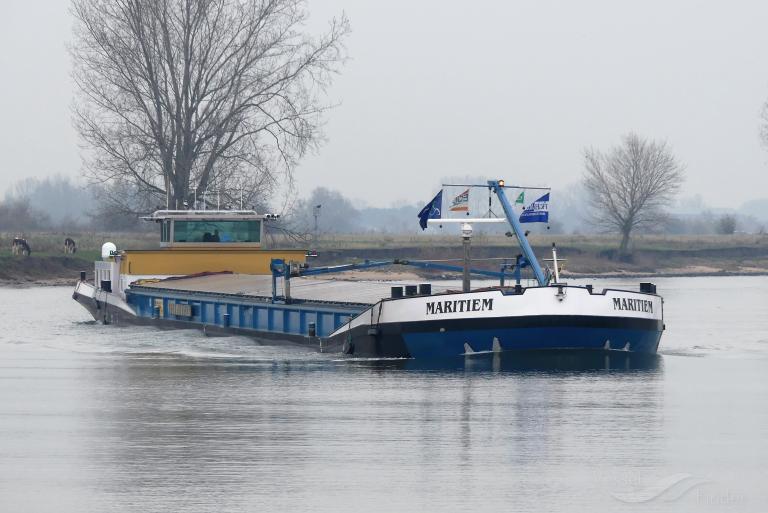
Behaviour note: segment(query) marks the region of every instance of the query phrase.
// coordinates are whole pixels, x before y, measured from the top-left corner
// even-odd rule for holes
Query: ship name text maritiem
[[[614,310],[628,310],[632,311],[653,313],[653,301],[622,298],[613,298],[613,304]]]
[[[493,310],[493,298],[484,298],[482,299],[450,300],[435,302],[427,302],[426,307],[427,315],[450,313],[479,312],[489,310]]]

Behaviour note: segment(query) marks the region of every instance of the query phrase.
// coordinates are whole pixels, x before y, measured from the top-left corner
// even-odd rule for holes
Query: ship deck
[[[310,277],[295,277],[290,279],[291,298],[307,301],[335,302],[342,303],[371,304],[390,296],[392,286],[415,285],[419,282],[377,281],[364,281]],[[160,291],[169,291],[217,295],[223,294],[257,298],[272,297],[272,277],[268,275],[228,274],[212,274],[214,275],[184,277],[138,284],[142,289],[154,289]],[[452,287],[432,284],[432,293],[445,292]],[[284,295],[282,280],[278,280],[278,295]]]

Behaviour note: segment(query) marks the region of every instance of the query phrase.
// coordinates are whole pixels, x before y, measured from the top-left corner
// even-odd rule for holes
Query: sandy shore
[[[24,288],[33,287],[56,286],[74,286],[77,280],[70,277],[71,278],[55,278],[45,279],[23,280],[0,280],[0,287],[9,288]]]
[[[768,269],[757,267],[742,267],[731,270],[708,266],[695,265],[691,266],[662,269],[656,272],[632,272],[626,271],[598,273],[582,273],[565,271],[560,274],[562,279],[614,278],[638,278],[677,277],[737,276],[761,276],[768,275]],[[365,281],[424,282],[442,280],[461,280],[461,274],[456,273],[433,274],[404,271],[390,271],[382,269],[376,270],[358,270],[320,276],[317,278],[350,281]],[[7,288],[19,288],[57,286],[74,286],[76,279],[68,278],[54,278],[19,280],[0,280],[0,287]]]
[[[621,272],[587,273],[565,272],[561,273],[561,277],[565,279],[596,278],[644,278],[667,277],[695,277],[718,276],[757,276],[768,275],[768,269],[749,267],[740,268],[736,270],[726,270],[714,267],[700,266],[690,266],[686,267],[663,269],[656,272]],[[412,272],[389,271],[383,270],[368,270],[364,271],[352,271],[331,275],[322,275],[323,279],[332,278],[349,281],[432,281],[440,279],[460,280],[462,276],[458,273],[448,273],[441,275],[422,275]]]

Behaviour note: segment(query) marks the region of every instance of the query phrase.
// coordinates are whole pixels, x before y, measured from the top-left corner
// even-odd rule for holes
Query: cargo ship
[[[524,350],[575,350],[655,354],[664,328],[663,300],[652,283],[641,283],[638,290],[595,289],[591,286],[572,286],[560,279],[557,252],[553,245],[552,268],[542,269],[506,193],[502,179],[481,185],[496,196],[505,214],[494,221],[507,223],[522,252],[498,271],[471,268],[467,257],[462,267],[408,260],[369,261],[328,267],[311,267],[305,250],[268,248],[264,242],[265,225],[275,217],[250,211],[192,210],[160,210],[145,219],[159,225],[160,248],[152,250],[119,249],[109,242],[102,249],[102,260],[96,262],[93,282],[83,272],[72,296],[98,320],[110,324],[149,324],[167,327],[197,327],[210,334],[243,334],[265,344],[296,344],[325,352],[338,352],[353,356],[408,358],[444,358]],[[393,265],[414,265],[422,268],[461,271],[464,277],[460,291],[441,283],[404,284],[384,282],[353,282],[326,277],[344,271]],[[461,218],[462,238],[468,255],[471,224],[490,220]],[[498,286],[471,288],[470,275],[499,279]],[[532,274],[532,284],[524,286],[521,280],[524,272]],[[448,223],[452,221],[432,215],[427,222]]]

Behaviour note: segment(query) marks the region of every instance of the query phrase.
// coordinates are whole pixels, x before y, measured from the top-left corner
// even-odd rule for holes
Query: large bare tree
[[[75,19],[74,40],[71,49],[78,92],[74,107],[74,122],[84,143],[84,168],[89,177],[116,190],[131,188],[177,209],[207,196],[208,202],[259,204],[283,180],[289,180],[294,164],[321,139],[325,90],[344,59],[343,42],[350,29],[346,17],[331,20],[327,32],[313,38],[302,31],[307,18],[304,0],[73,0],[72,9]]]
[[[661,222],[665,216],[665,209],[684,181],[684,169],[671,153],[666,142],[649,141],[633,133],[623,136],[622,143],[606,153],[593,149],[585,150],[585,170],[583,181],[591,199],[590,208],[592,217],[598,226],[619,232],[622,236],[619,251],[623,255],[627,254],[632,231],[637,228],[644,227]]]

